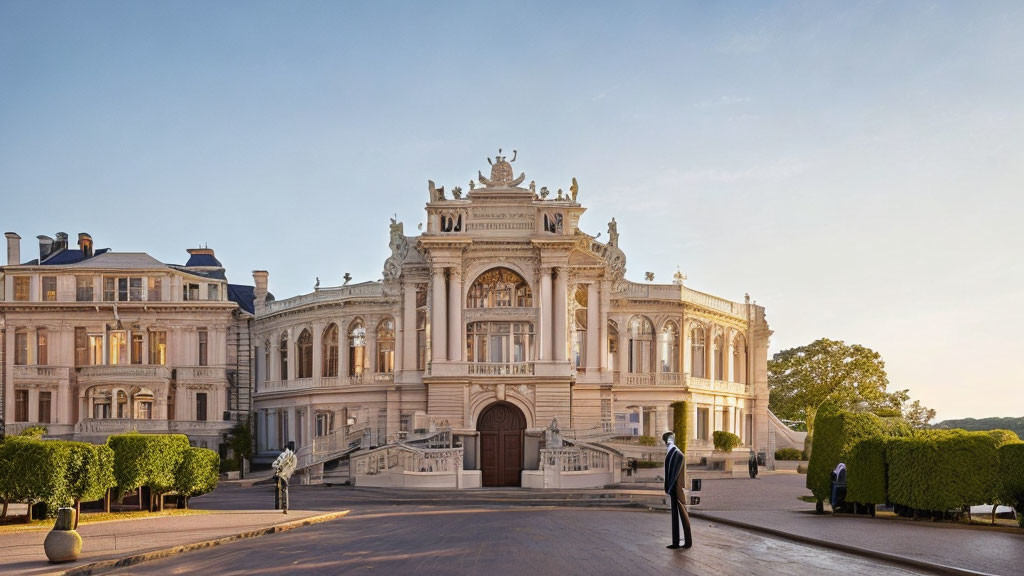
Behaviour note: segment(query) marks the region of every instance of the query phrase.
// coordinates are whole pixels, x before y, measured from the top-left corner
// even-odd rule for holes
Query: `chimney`
[[[55,237],[55,240],[53,248],[53,252],[64,250],[68,249],[68,234],[64,232],[58,232]]]
[[[53,250],[53,239],[45,235],[39,235],[37,238],[39,242],[39,262],[41,263],[50,255]]]
[[[269,272],[261,270],[255,270],[252,272],[255,286],[254,293],[254,307],[257,317],[262,314],[265,307],[268,290],[268,284]]]
[[[93,240],[89,234],[84,232],[78,234],[78,244],[84,258],[91,258],[93,255]]]
[[[21,238],[17,233],[11,232],[7,232],[5,235],[7,239],[7,265],[20,265],[20,242]]]

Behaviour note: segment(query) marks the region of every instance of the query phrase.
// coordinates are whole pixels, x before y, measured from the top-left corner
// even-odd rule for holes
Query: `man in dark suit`
[[[672,520],[672,544],[666,547],[670,549],[690,548],[693,542],[691,532],[691,528],[685,501],[685,491],[684,454],[675,444],[675,438],[673,432],[667,432],[662,436],[667,448],[665,464],[665,482],[664,491],[670,496]],[[680,546],[679,527],[682,522],[685,539],[684,545]]]

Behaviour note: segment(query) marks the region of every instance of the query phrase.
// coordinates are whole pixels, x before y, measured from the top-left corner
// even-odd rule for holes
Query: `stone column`
[[[368,375],[376,373],[377,337],[377,319],[367,322],[366,333],[366,337],[364,349],[364,360],[366,368],[363,373]],[[366,380],[372,382],[372,376]]]
[[[403,319],[403,328],[404,332],[403,337],[404,345],[403,356],[400,360],[402,370],[414,371],[417,367],[417,333],[418,327],[416,321],[416,286],[412,283],[406,283],[404,292],[402,313]]]
[[[339,319],[339,375],[342,379],[341,382],[346,383],[350,373],[350,355],[351,347],[349,327],[350,318]]]
[[[296,368],[299,360],[297,352],[295,328],[289,328],[286,330],[288,334],[287,347],[287,379],[291,381],[295,380],[297,372]]]
[[[554,294],[554,318],[553,322],[554,330],[554,337],[551,339],[554,347],[554,360],[559,361],[566,361],[567,337],[567,292],[568,288],[567,283],[567,267],[559,267],[557,271]]]
[[[288,421],[285,442],[290,441],[294,441],[297,439],[296,428],[296,421],[297,419],[295,407],[290,407],[287,409]],[[298,446],[296,442],[296,450]]]
[[[448,360],[453,361],[461,361],[464,349],[462,335],[463,330],[462,319],[462,286],[461,271],[456,267],[450,268],[449,283],[448,314]]]
[[[447,361],[447,325],[447,304],[445,280],[443,267],[433,268],[432,289],[431,324],[431,362]]]
[[[725,339],[723,343],[724,347],[723,356],[723,375],[722,380],[729,381],[734,381],[735,377],[733,373],[733,358],[734,350],[732,338],[729,338],[729,334],[726,330]]]
[[[323,378],[323,367],[322,338],[324,327],[323,323],[314,323],[311,328],[312,334],[312,379],[315,388]]]
[[[549,361],[553,359],[552,350],[553,352],[552,341],[553,332],[552,323],[553,316],[552,301],[552,288],[551,267],[544,267],[541,269],[540,282],[540,312],[539,325],[536,332],[539,340],[539,359],[545,361]]]
[[[607,282],[602,282],[600,286],[600,306],[598,311],[599,333],[599,348],[600,352],[599,365],[602,370],[608,370],[609,340],[608,323],[607,312],[608,308],[606,300],[608,299],[609,285]]]
[[[402,369],[403,361],[403,356],[405,348],[404,343],[404,318],[401,312],[394,317],[395,326],[394,361],[393,373],[397,374]]]
[[[600,336],[602,332],[600,320],[600,297],[597,283],[591,282],[587,287],[587,305],[586,360],[585,365],[588,372],[594,372],[600,367],[601,347],[599,344]]]

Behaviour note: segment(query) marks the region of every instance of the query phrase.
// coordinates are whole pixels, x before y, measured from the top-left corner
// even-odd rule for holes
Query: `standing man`
[[[675,444],[675,435],[671,431],[663,434],[663,440],[668,448],[665,461],[665,492],[669,495],[671,503],[672,527],[672,544],[666,547],[670,549],[690,548],[693,543],[690,524],[685,501],[685,491],[684,456],[682,452]],[[680,547],[679,528],[682,522],[686,542]]]

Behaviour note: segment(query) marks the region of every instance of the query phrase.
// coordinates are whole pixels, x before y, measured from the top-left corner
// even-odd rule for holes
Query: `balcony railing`
[[[32,365],[14,365],[13,375],[16,380],[35,380],[58,381],[65,381],[69,379],[70,372],[70,368],[58,366]]]
[[[678,373],[666,372],[633,374],[635,373],[621,373],[617,371],[614,374],[614,384],[626,387],[688,387],[689,389],[736,394],[749,394],[749,385],[741,383],[692,377],[685,373]]]
[[[704,390],[716,392],[723,392],[735,394],[748,394],[748,385],[740,383],[716,380],[686,376],[687,386],[691,389]]]
[[[258,393],[329,388],[339,388],[348,386],[371,385],[386,385],[394,382],[394,373],[365,373],[358,375],[333,377],[305,378],[289,380],[269,380],[258,384]]]
[[[105,419],[87,418],[79,421],[75,426],[75,431],[83,433],[102,433],[109,434],[134,431],[156,433],[167,433],[172,432],[189,433],[218,432],[230,427],[233,422],[212,420],[206,421],[179,421],[175,420],[116,418]]]
[[[79,368],[79,380],[101,379],[162,380],[171,378],[171,369],[166,366],[158,365],[94,365]]]

